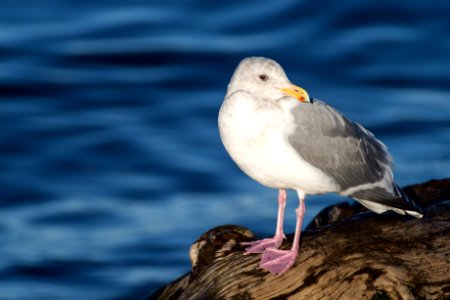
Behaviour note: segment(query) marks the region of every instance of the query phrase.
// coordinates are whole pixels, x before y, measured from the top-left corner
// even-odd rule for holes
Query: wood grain
[[[237,226],[228,227],[224,226],[207,231],[196,243],[204,245],[196,250],[209,260],[203,259],[201,265],[197,265],[194,273],[189,273],[151,295],[147,299],[345,299],[450,299],[450,200],[450,179],[442,179],[411,186],[404,189],[409,195],[413,195],[424,208],[425,216],[421,219],[390,213],[379,215],[369,212],[360,212],[360,208],[354,209],[354,216],[347,209],[341,218],[329,219],[323,224],[317,223],[302,234],[300,252],[294,267],[282,276],[274,276],[258,267],[260,255],[244,255],[239,242],[246,240],[251,236],[247,229]],[[290,248],[292,234],[281,248]],[[203,255],[209,251],[220,255]],[[223,234],[223,230],[228,230],[227,236]],[[236,230],[237,234],[229,233]],[[228,234],[230,239],[226,240]]]

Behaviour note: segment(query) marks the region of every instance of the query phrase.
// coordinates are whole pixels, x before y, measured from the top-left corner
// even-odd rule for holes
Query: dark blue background
[[[450,2],[446,1],[164,1],[103,1],[2,0],[0,14],[0,299],[137,299],[189,270],[188,250],[191,242],[211,227],[231,223],[247,226],[260,235],[273,235],[276,215],[276,191],[264,188],[240,172],[223,149],[217,130],[217,114],[234,68],[245,56],[267,56],[280,62],[293,82],[303,87],[315,98],[323,99],[372,131],[387,144],[395,160],[395,175],[399,184],[404,185],[450,175]],[[307,198],[308,221],[324,206],[344,199],[333,194]],[[291,193],[285,231],[292,232],[294,224],[295,194]]]

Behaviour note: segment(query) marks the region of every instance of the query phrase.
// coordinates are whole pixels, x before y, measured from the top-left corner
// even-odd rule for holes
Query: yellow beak
[[[286,95],[295,98],[300,101],[306,103],[311,103],[310,98],[307,92],[303,89],[302,88],[295,85],[291,84],[291,87],[285,88],[281,88],[280,90]]]

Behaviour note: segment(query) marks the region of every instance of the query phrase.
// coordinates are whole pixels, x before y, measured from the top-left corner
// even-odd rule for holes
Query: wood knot
[[[219,258],[224,257],[231,253],[242,249],[239,243],[252,240],[254,236],[252,232],[247,228],[235,225],[223,225],[212,229],[201,235],[199,239],[194,242],[190,248],[189,254],[192,266],[191,279],[198,274],[215,260]]]

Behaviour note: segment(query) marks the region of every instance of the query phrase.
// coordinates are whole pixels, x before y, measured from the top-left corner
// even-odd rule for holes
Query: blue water
[[[232,223],[247,226],[259,235],[272,235],[276,214],[276,191],[264,188],[243,175],[227,155],[219,138],[216,119],[230,77],[237,63],[246,56],[267,56],[280,61],[293,82],[305,88],[313,97],[323,99],[372,131],[387,144],[395,160],[395,175],[400,186],[450,175],[450,2],[446,1],[321,1],[99,1],[5,0],[1,2],[0,19],[0,299],[138,299],[189,270],[188,250],[191,243],[204,232],[214,226]],[[309,197],[307,201],[308,221],[324,206],[345,199],[332,195]],[[286,224],[287,233],[294,228],[295,195],[291,193]]]

